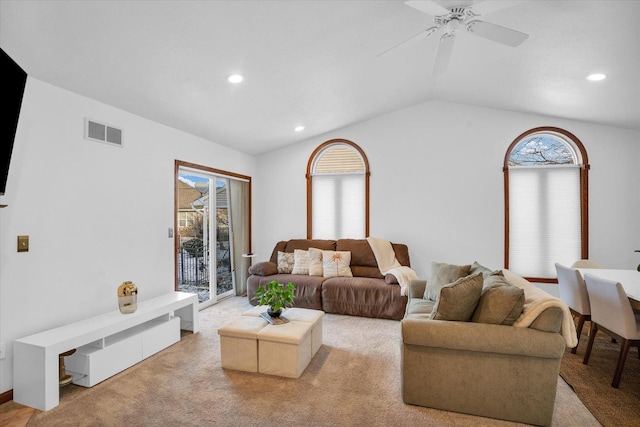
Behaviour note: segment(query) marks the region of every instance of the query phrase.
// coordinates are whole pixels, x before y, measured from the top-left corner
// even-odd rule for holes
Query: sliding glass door
[[[224,178],[216,177],[215,182],[216,193],[215,212],[216,229],[215,236],[216,269],[215,292],[215,300],[233,295],[234,287],[232,254],[233,252],[231,235],[232,231],[230,225],[228,180]]]
[[[246,254],[251,252],[251,177],[187,162],[175,160],[175,268],[176,290],[199,294],[200,308],[204,308],[226,297],[246,295],[246,285],[248,264]]]
[[[232,230],[229,211],[229,186],[228,179],[204,172],[179,169],[176,183],[177,217],[177,274],[178,290],[198,294],[201,309],[225,297],[234,295],[234,290]]]

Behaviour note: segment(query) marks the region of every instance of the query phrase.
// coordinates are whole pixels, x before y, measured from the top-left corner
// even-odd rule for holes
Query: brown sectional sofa
[[[293,283],[296,287],[295,307],[323,310],[328,313],[344,314],[358,316],[399,320],[404,317],[408,296],[400,296],[400,286],[392,275],[383,276],[380,272],[374,254],[366,239],[342,239],[336,240],[295,239],[278,242],[274,248],[269,261],[260,262],[251,266],[249,270],[250,275],[247,281],[247,294],[251,305],[258,305],[253,298],[258,287],[274,280],[280,283]],[[325,278],[321,276],[279,274],[277,267],[278,251],[293,253],[295,249],[307,250],[310,248],[337,251],[351,251],[350,267],[353,277],[339,277]],[[401,265],[410,267],[408,247],[403,244],[391,243],[397,258]]]

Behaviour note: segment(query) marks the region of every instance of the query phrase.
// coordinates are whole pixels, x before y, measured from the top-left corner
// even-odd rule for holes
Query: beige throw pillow
[[[323,277],[327,278],[334,277],[353,277],[350,267],[351,253],[350,251],[326,251],[322,251],[322,259]]]
[[[277,261],[278,273],[281,274],[289,274],[292,272],[294,264],[294,253],[290,253],[278,251]]]
[[[463,266],[437,262],[431,262],[431,273],[426,286],[423,298],[428,300],[437,301],[441,288],[446,285],[454,282],[458,279],[468,275],[471,267],[471,265],[465,265]]]
[[[474,262],[471,266],[469,273],[470,274],[475,274],[476,272],[480,272],[484,275],[482,276],[486,279],[489,276],[497,273],[501,271],[497,270],[492,270],[480,264],[476,261],[474,261]]]
[[[294,249],[294,265],[292,270],[292,274],[307,275],[309,274],[309,251],[298,249]]]
[[[314,276],[323,276],[322,250],[315,248],[309,248],[308,252],[309,254],[309,270],[308,274]]]
[[[503,276],[495,275],[485,279],[485,287],[481,294],[480,299],[471,319],[473,322],[503,325],[512,325],[518,319],[522,312],[525,299],[524,290],[508,283]]]
[[[463,321],[470,321],[480,297],[482,291],[483,281],[482,272],[478,273],[461,278],[453,283],[445,285],[441,288],[439,297],[435,305],[431,314],[431,319],[436,320]]]

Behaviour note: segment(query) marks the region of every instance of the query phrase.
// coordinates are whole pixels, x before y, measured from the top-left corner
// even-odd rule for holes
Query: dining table
[[[617,269],[589,268],[578,268],[582,275],[586,273],[591,275],[620,283],[625,291],[634,311],[639,312],[640,310],[640,271],[635,270]]]

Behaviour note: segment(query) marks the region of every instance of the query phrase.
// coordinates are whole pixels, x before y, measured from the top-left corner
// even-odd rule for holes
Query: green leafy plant
[[[637,268],[637,269],[640,273],[640,263]],[[640,250],[635,250],[635,252],[640,252]]]
[[[296,290],[295,286],[290,282],[286,285],[278,283],[277,281],[273,280],[266,285],[266,287],[262,285],[257,289],[253,299],[258,301],[258,305],[266,305],[270,307],[273,312],[277,312],[282,308],[290,307],[294,305],[295,290]]]

